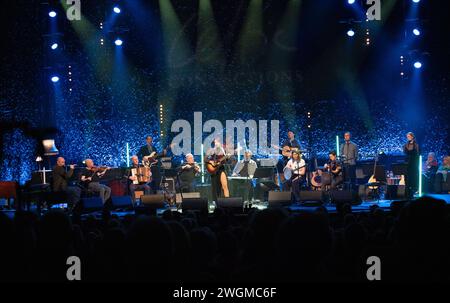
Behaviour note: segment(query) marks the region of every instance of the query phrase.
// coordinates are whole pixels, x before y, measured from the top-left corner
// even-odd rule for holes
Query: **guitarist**
[[[142,146],[137,154],[138,157],[144,161],[148,161],[152,163],[156,162],[158,157],[163,157],[167,154],[165,149],[161,154],[153,144],[153,138],[150,136],[146,136],[146,145]],[[160,183],[161,179],[160,164],[151,166],[151,171],[153,178],[151,185],[152,189],[157,189]]]
[[[337,185],[341,184],[343,182],[342,171],[342,166],[340,162],[337,160],[336,150],[335,152],[334,150],[329,152],[329,159],[328,163],[324,165],[324,168],[328,170],[330,178],[324,178],[324,176],[322,176],[323,180],[322,185],[322,190],[325,190],[325,185],[330,185],[331,189],[335,189]]]
[[[208,150],[207,153],[206,162],[216,168],[214,172],[211,175],[211,179],[212,197],[213,201],[217,201],[218,197],[229,197],[228,180],[225,171],[224,164],[226,157],[223,147],[218,138],[214,139],[214,147]]]
[[[142,146],[139,150],[138,154],[137,155],[138,157],[144,160],[147,160],[149,156],[151,156],[153,153],[155,159],[158,157],[165,156],[166,152],[165,150],[161,153],[159,153],[153,144],[153,139],[151,136],[147,136],[146,139],[146,145]]]
[[[286,166],[290,158],[291,151],[294,149],[301,150],[299,142],[295,139],[295,133],[291,130],[289,130],[287,134],[288,135],[288,139],[283,142],[282,147],[282,151],[279,152],[284,156],[278,161],[277,166],[277,170],[281,178],[282,183],[284,181],[284,177],[283,170]]]

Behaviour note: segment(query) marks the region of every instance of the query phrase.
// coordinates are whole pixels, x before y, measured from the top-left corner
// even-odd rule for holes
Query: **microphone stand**
[[[181,197],[181,203],[180,202],[177,206],[177,210],[179,210],[181,204],[182,204],[183,200],[183,191],[181,187],[181,185],[180,176],[183,171],[182,167],[177,173],[176,178],[177,178],[177,182],[179,186],[179,190]],[[176,202],[176,196],[175,198],[175,204]]]

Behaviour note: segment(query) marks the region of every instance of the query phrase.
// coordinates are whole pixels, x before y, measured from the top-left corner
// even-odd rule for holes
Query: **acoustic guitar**
[[[229,159],[229,156],[222,156],[222,157],[216,160],[206,160],[205,162],[206,166],[206,170],[211,174],[215,174],[218,170],[224,163],[225,161]]]
[[[378,159],[378,158],[377,154],[375,157],[373,173],[371,177],[370,178],[369,177],[368,184],[376,183],[378,182],[375,176],[376,172],[376,167]],[[369,189],[373,190],[377,188],[377,186],[369,186]]]
[[[302,153],[303,151],[296,147],[290,147],[286,145],[286,146],[281,147],[277,145],[273,145],[271,146],[281,151],[281,153],[284,157],[291,158],[292,156],[292,152],[296,151]]]

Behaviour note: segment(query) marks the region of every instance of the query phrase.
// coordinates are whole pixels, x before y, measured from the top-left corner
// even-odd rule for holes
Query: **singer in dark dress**
[[[405,180],[406,190],[406,194],[409,199],[413,198],[418,189],[419,173],[419,169],[420,151],[418,143],[417,143],[414,135],[412,132],[408,132],[406,136],[407,138],[407,143],[403,147],[404,154],[406,155],[407,173]]]

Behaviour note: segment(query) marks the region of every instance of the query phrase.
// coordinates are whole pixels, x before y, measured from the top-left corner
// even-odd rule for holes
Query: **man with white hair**
[[[253,176],[257,168],[257,163],[253,160],[251,159],[252,155],[252,153],[249,149],[244,152],[244,159],[238,162],[235,167],[233,171],[233,176],[237,176],[253,178]]]
[[[179,190],[184,193],[185,192],[193,192],[195,187],[195,178],[200,172],[200,167],[194,160],[194,156],[190,153],[185,156],[185,162],[179,169]]]
[[[96,167],[92,159],[85,159],[86,168],[81,175],[81,181],[86,183],[89,190],[94,192],[98,192],[100,197],[102,199],[103,205],[111,196],[111,188],[105,185],[100,183],[100,179],[104,176],[106,172],[109,168],[101,167]]]
[[[241,183],[238,189],[242,194],[245,200],[248,201],[253,197],[253,188],[251,180],[253,177],[257,168],[257,163],[251,159],[253,153],[249,150],[244,151],[244,159],[238,162],[234,168],[232,176],[248,177],[248,181],[244,180],[245,183]]]

